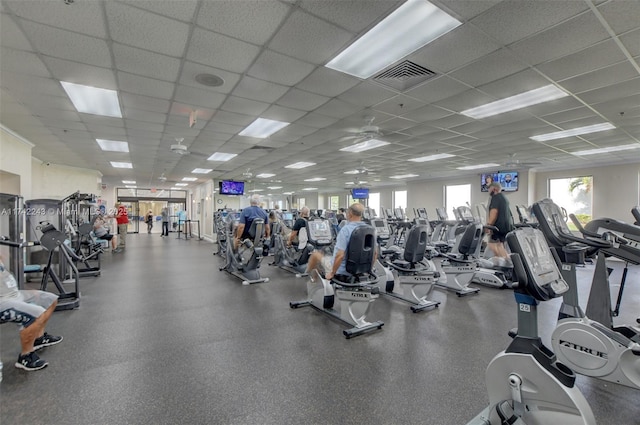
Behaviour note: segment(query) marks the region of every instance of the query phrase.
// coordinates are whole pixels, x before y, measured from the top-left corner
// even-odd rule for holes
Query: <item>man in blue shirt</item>
[[[354,203],[346,210],[346,218],[347,222],[340,230],[337,236],[333,256],[325,255],[319,251],[314,252],[309,259],[307,273],[316,268],[321,271],[324,271],[324,275],[326,279],[331,279],[335,277],[342,280],[351,276],[346,270],[346,250],[353,232],[358,226],[367,225],[361,221],[364,210],[364,206],[359,203]]]
[[[265,238],[270,238],[270,226],[268,226],[268,217],[266,211],[259,207],[260,200],[260,196],[256,194],[253,194],[250,200],[250,206],[243,209],[240,215],[238,227],[237,226],[235,237],[235,246],[238,247],[241,240],[249,238],[251,237],[248,233],[254,219],[263,219],[265,223]]]

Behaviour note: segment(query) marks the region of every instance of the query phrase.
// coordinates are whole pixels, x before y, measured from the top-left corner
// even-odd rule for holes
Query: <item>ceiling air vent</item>
[[[382,72],[373,78],[373,80],[379,83],[393,88],[400,91],[404,91],[438,75],[434,72],[410,61],[406,60]]]

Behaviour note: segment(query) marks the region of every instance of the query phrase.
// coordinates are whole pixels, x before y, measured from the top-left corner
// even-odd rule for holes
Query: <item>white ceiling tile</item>
[[[311,93],[294,88],[291,90],[278,100],[277,104],[286,107],[299,109],[305,111],[311,111],[319,107],[331,99],[330,98],[316,94]]]
[[[361,80],[346,74],[321,66],[314,71],[298,85],[300,89],[330,97],[334,97],[339,95],[358,84]]]
[[[306,112],[284,107],[277,105],[273,105],[270,107],[260,115],[263,119],[264,118],[275,120],[292,123],[296,121],[300,118],[306,114]]]
[[[212,120],[206,125],[205,129],[207,134],[214,135],[218,138],[221,138],[224,134],[225,141],[229,139],[231,135],[235,135],[241,131],[247,126],[243,125],[236,125],[219,122]]]
[[[602,15],[606,21],[616,34],[620,34],[638,27],[638,21],[640,18],[640,2],[636,1],[611,1],[598,6],[598,10]]]
[[[231,94],[236,96],[270,103],[276,101],[286,93],[289,89],[289,87],[257,79],[244,75]]]
[[[610,37],[604,27],[602,27],[596,17],[590,13],[586,13],[539,34],[510,46],[515,53],[529,64],[535,65],[567,55],[577,52],[604,40]]]
[[[195,117],[198,122],[204,121],[207,122],[212,118],[216,111],[212,109],[208,109],[200,107],[195,108],[191,105],[187,105],[177,102],[172,102],[171,107],[169,112],[172,116],[176,115],[179,116],[183,124],[189,122],[189,118],[192,113],[195,113]]]
[[[202,88],[222,93],[229,93],[236,85],[242,76],[238,74],[187,61],[184,64],[180,76],[179,83],[185,85]],[[200,74],[211,74],[222,78],[224,82],[222,85],[217,87],[204,86],[195,80],[196,76]]]
[[[178,1],[172,0],[122,0],[119,2],[123,3],[176,19],[190,22],[194,16],[195,11],[199,2],[196,0],[182,0]]]
[[[90,1],[86,1],[74,3],[71,7],[63,3],[57,1],[43,0],[29,0],[28,2],[22,1],[10,1],[6,2],[8,7],[18,16],[36,22],[49,25],[54,27],[67,29],[72,28],[74,32],[80,33],[101,38],[106,38],[105,21],[100,2]]]
[[[87,124],[86,126],[88,130],[94,138],[101,138],[118,137],[121,141],[126,141],[126,132],[124,128],[103,125],[95,124]]]
[[[352,2],[337,0],[325,0],[321,1],[311,0],[303,0],[300,5],[304,9],[349,31],[356,34],[371,26],[389,14],[402,3],[395,0],[361,0],[356,2]]]
[[[44,78],[9,72],[2,72],[1,85],[6,88],[8,92],[12,94],[17,101],[21,99],[20,93],[39,93],[44,95],[61,96],[66,96],[66,94],[59,82],[56,81],[50,78]]]
[[[633,31],[619,37],[620,40],[624,46],[631,55],[633,57],[638,61],[638,57],[640,54],[640,29]]]
[[[201,106],[210,109],[216,109],[223,103],[226,97],[224,94],[204,89],[199,89],[192,87],[178,85],[175,95],[175,100],[182,103],[193,105],[194,107]]]
[[[174,88],[174,84],[164,81],[140,76],[122,72],[117,72],[120,89],[131,93],[166,99],[172,99]]]
[[[296,10],[288,18],[269,43],[269,47],[273,50],[299,59],[309,63],[322,64],[326,62],[335,55],[352,40],[353,35],[346,31],[300,10]]]
[[[167,100],[133,94],[123,93],[120,96],[122,104],[125,108],[141,109],[147,111],[154,112],[167,113],[169,110],[170,102]]]
[[[589,108],[583,106],[576,108],[546,115],[542,116],[544,120],[554,124],[557,124],[578,119],[589,118],[595,117],[594,112]]]
[[[368,107],[375,105],[397,96],[396,92],[386,89],[379,85],[364,80],[363,82],[341,94],[338,98],[339,99],[352,104]]]
[[[55,79],[73,83],[114,90],[118,89],[113,71],[111,69],[96,67],[91,65],[83,64],[46,56],[42,56],[44,61],[51,71],[51,73]]]
[[[68,97],[64,96],[50,96],[35,92],[25,92],[21,94],[22,103],[36,108],[48,108],[76,112],[78,112]]]
[[[459,112],[470,108],[488,103],[496,99],[495,98],[476,89],[471,89],[459,94],[439,101],[434,104],[445,110],[447,110]]]
[[[637,77],[638,73],[628,60],[617,64],[562,81],[559,85],[570,92],[575,93],[580,93],[598,88],[601,88]]]
[[[409,112],[426,106],[425,103],[410,97],[402,95],[397,95],[375,105],[373,109],[385,112],[392,115],[402,115]]]
[[[495,99],[501,99],[542,87],[548,85],[549,81],[531,69],[528,69],[523,71],[479,87],[477,89],[481,91],[495,97]]]
[[[143,130],[147,132],[152,133],[161,134],[164,129],[164,124],[156,124],[143,121],[132,120],[126,118],[124,119],[126,130],[127,128],[127,133],[130,137],[132,135],[131,130]]]
[[[579,1],[573,1],[563,2],[562,7],[558,7],[558,3],[553,0],[539,0],[528,2],[524,2],[516,0],[506,0],[491,8],[490,13],[485,13],[471,20],[472,24],[484,31],[502,44],[507,45],[544,30],[562,22],[571,17],[588,10],[587,4]]]
[[[405,94],[420,100],[426,103],[433,103],[450,97],[470,89],[468,86],[446,76],[441,76],[430,80],[415,88],[408,90]]]
[[[2,58],[0,62],[0,70],[3,72],[7,72],[26,73],[30,75],[46,78],[51,76],[49,72],[43,63],[37,55],[31,52],[6,48],[3,46],[0,50],[0,54]]]
[[[418,122],[428,121],[438,119],[451,114],[453,112],[432,105],[428,105],[423,107],[401,115],[402,117]]]
[[[127,46],[120,44],[114,43],[112,47],[117,70],[126,72],[173,82],[177,80],[180,66],[180,60],[175,58]]]
[[[256,78],[288,86],[292,86],[298,83],[311,73],[315,67],[311,64],[268,50],[264,50],[259,57],[249,70],[248,74]]]
[[[220,109],[230,112],[233,112],[242,114],[258,116],[263,112],[269,107],[268,103],[236,97],[234,96],[228,96],[224,102],[220,107]]]
[[[114,2],[105,2],[106,11],[111,38],[117,42],[175,57],[179,57],[183,55],[189,32],[189,26],[184,23]]]
[[[279,2],[269,2],[258,0],[243,0],[239,7],[237,1],[231,0],[209,1],[202,2],[197,19],[197,23],[204,28],[255,44],[265,44],[280,26],[290,10],[290,6]]]
[[[457,16],[465,20],[469,20],[479,15],[502,1],[503,0],[487,0],[479,1],[457,0],[434,0],[433,3],[440,8],[455,17]]]
[[[38,52],[42,53],[46,53],[46,55],[102,67],[112,68],[111,57],[106,41],[104,40],[28,21],[22,20],[21,23],[25,33],[34,45]]]
[[[481,58],[451,73],[451,76],[471,86],[476,87],[515,73],[527,68],[527,65],[519,59],[508,49],[500,49]]]
[[[462,25],[430,43],[421,49],[408,56],[408,60],[414,62],[427,68],[441,72],[449,72],[463,65],[499,49],[501,47],[480,31],[474,27],[469,25]]]
[[[191,61],[234,72],[240,73],[244,73],[249,65],[254,61],[260,50],[257,46],[235,39],[198,28],[196,28],[193,33],[187,52],[187,58]]]
[[[539,70],[552,79],[557,80],[561,80],[593,71],[618,62],[625,60],[625,56],[613,40],[607,40],[579,52],[536,66]]]
[[[219,110],[215,114],[212,119],[213,122],[218,122],[240,126],[245,127],[255,120],[256,118],[252,116]]]
[[[303,117],[296,121],[297,124],[301,124],[307,126],[317,128],[324,128],[333,124],[339,120],[337,118],[331,117],[317,113],[311,112]]]
[[[579,98],[591,105],[612,100],[619,97],[625,97],[634,94],[640,93],[640,77],[636,77],[636,78],[602,88],[597,89],[585,92],[578,95]]]
[[[342,101],[338,99],[333,99],[316,109],[315,112],[332,117],[338,118],[340,119],[349,116],[362,109],[362,107]]]
[[[34,50],[22,31],[18,27],[11,17],[3,13],[0,16],[0,38],[2,41],[2,46],[22,50],[29,51]]]

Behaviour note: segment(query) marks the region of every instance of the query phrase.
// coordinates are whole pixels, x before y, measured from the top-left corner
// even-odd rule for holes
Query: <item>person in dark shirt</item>
[[[489,186],[489,193],[491,197],[488,209],[487,225],[495,226],[497,230],[486,229],[490,236],[488,246],[496,257],[504,258],[507,263],[510,262],[504,244],[506,238],[506,234],[513,230],[513,223],[508,200],[502,191],[502,187],[500,183],[496,182],[492,182]]]
[[[345,208],[339,208],[338,213],[336,216],[338,223],[339,224],[344,220],[346,219],[345,212]]]
[[[298,242],[297,248],[302,250],[306,246],[308,239],[308,235],[306,234],[307,222],[310,215],[310,211],[308,207],[303,207],[300,211],[300,216],[295,222],[291,232],[289,236],[288,242],[288,246],[292,246],[297,238]],[[305,237],[302,236],[300,231],[304,228]]]
[[[237,248],[241,240],[246,239],[250,237],[249,233],[253,220],[257,218],[259,219],[263,219],[265,223],[265,232],[264,236],[268,239],[270,235],[270,227],[268,224],[268,216],[265,210],[259,207],[260,201],[260,195],[253,195],[250,200],[250,206],[243,209],[241,213],[237,229],[236,228],[235,245]]]

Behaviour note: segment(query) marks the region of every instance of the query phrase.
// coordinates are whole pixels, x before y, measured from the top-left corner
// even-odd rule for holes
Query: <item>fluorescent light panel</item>
[[[583,156],[606,153],[616,152],[620,151],[636,149],[640,148],[640,144],[635,143],[633,144],[623,145],[601,148],[597,148],[586,150],[579,151],[571,153],[574,155]]]
[[[189,185],[187,184],[189,183],[175,183],[174,186],[184,187]]]
[[[134,185],[125,185],[125,188],[134,189],[138,187]]]
[[[237,154],[228,153],[216,152],[210,156],[207,160],[210,161],[215,161],[224,162],[228,161],[237,156]]]
[[[276,176],[276,174],[268,173],[262,173],[255,176],[258,178],[270,178]]]
[[[604,131],[616,128],[615,126],[609,123],[602,123],[599,124],[581,127],[568,130],[561,131],[544,134],[531,137],[530,139],[540,142],[575,136],[593,133],[597,132]]]
[[[122,183],[125,184],[136,184],[136,181],[128,180],[123,180]]]
[[[262,192],[265,190],[263,189],[252,189],[254,190],[249,190],[249,192]]]
[[[199,174],[206,174],[211,172],[213,170],[211,169],[195,168],[197,169],[192,170],[192,173]]]
[[[262,118],[258,118],[238,134],[241,136],[260,138],[266,138],[283,128],[289,125],[290,123],[267,119]]]
[[[283,188],[282,186],[269,186],[268,189],[273,190],[275,190]]]
[[[340,151],[351,152],[361,152],[369,150],[390,144],[387,142],[375,139],[370,139],[363,142],[350,146],[340,149]]]
[[[295,193],[296,192],[283,192],[284,195],[291,195]]]
[[[187,181],[191,182],[193,181],[197,181],[197,178],[193,177],[185,177],[181,180],[183,181]]]
[[[405,175],[400,175],[390,176],[390,178],[395,179],[403,179],[408,178],[417,177],[420,175],[414,174],[403,174]]]
[[[499,164],[493,163],[487,163],[483,164],[469,165],[467,166],[457,167],[458,170],[471,170],[495,167],[499,166]]]
[[[364,79],[368,78],[391,64],[417,50],[460,25],[461,22],[452,17],[426,0],[408,0],[374,27],[328,63],[326,67]]]
[[[98,88],[61,81],[62,86],[77,110],[82,113],[121,118],[122,114],[120,109],[117,92],[113,90]]]
[[[554,85],[548,85],[536,89],[483,105],[459,112],[474,119],[480,119],[519,109],[545,102],[568,96],[568,94]]]
[[[326,178],[320,177],[316,177],[312,178],[303,180],[306,182],[313,182],[322,181],[326,180]]]
[[[298,169],[305,168],[311,166],[316,165],[316,163],[306,162],[298,162],[285,166],[284,168]]]
[[[436,154],[415,158],[409,159],[409,161],[416,162],[425,162],[454,157],[455,155],[444,153],[440,154]]]
[[[360,171],[358,170],[352,170],[348,171],[345,171],[344,174],[359,174]]]
[[[112,161],[110,162],[113,168],[133,168],[132,165],[132,163],[128,162],[116,162]]]
[[[301,190],[307,191],[311,191],[318,190],[318,188],[308,187],[310,188],[304,188]]]
[[[117,141],[101,139],[96,139],[96,140],[100,147],[103,151],[124,152],[129,152],[128,143],[123,141]]]

